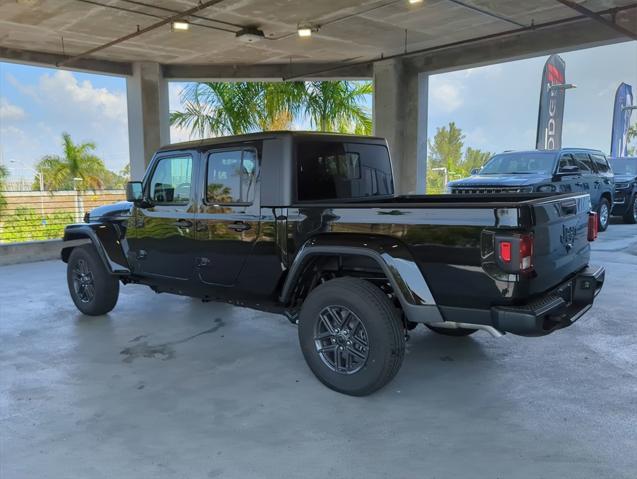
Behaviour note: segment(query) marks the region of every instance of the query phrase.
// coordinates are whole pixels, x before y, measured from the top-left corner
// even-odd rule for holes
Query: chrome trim
[[[454,329],[469,329],[482,330],[487,332],[493,337],[498,338],[504,336],[504,334],[492,326],[488,325],[474,324],[464,323],[448,321],[443,322],[425,323],[431,326],[439,328]]]

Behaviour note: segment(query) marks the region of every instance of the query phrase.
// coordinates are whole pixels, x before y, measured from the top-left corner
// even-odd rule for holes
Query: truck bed
[[[516,305],[544,293],[581,270],[588,264],[590,249],[587,238],[588,215],[590,202],[587,194],[539,194],[511,195],[417,195],[375,199],[366,198],[354,201],[295,204],[288,217],[297,247],[311,235],[323,233],[364,234],[379,236],[388,236],[400,240],[414,256],[422,273],[439,304],[462,307],[487,308],[498,305]],[[502,231],[532,234],[534,239],[534,271],[524,275],[500,274],[485,271],[483,239],[486,233]]]

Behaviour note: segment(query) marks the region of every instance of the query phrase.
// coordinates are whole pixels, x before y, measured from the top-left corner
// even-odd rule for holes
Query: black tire
[[[622,217],[623,222],[627,224],[633,224],[637,223],[637,194],[635,194],[632,199],[631,203],[628,207],[626,213]]]
[[[91,243],[74,248],[70,254],[67,266],[67,281],[70,294],[78,310],[87,315],[94,316],[103,315],[111,311],[117,303],[119,292],[119,281],[117,277],[110,274],[105,267],[95,248]]]
[[[369,282],[354,278],[339,278],[327,282],[313,289],[303,304],[299,318],[298,332],[301,349],[308,365],[317,378],[328,387],[344,394],[355,396],[365,396],[377,391],[394,378],[402,364],[405,348],[405,332],[399,313],[387,296],[380,289]],[[332,326],[340,323],[340,327],[326,328],[325,317],[334,318]],[[340,348],[341,352],[328,350],[332,348]]]
[[[426,327],[435,332],[439,334],[448,336],[461,337],[468,336],[476,332],[476,329],[458,328],[443,328],[429,325],[425,324]]]
[[[610,218],[610,209],[611,211],[610,202],[605,198],[601,198],[600,202],[597,209],[598,217],[598,228],[600,232],[606,231],[608,227]]]

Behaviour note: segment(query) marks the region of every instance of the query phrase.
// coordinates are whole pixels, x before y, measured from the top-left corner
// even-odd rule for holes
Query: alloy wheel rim
[[[324,364],[331,370],[340,374],[354,374],[364,367],[369,355],[369,341],[367,332],[364,325],[358,316],[348,308],[343,306],[331,305],[322,309],[315,324],[314,341],[316,350]]]
[[[73,272],[73,282],[74,290],[77,296],[82,303],[90,303],[93,299],[95,295],[95,290],[94,279],[87,262],[80,258],[76,263]]]
[[[609,215],[608,207],[605,203],[601,205],[600,212],[600,223],[604,226],[607,224]]]
[[[633,201],[633,216],[635,221],[637,222],[637,196]]]

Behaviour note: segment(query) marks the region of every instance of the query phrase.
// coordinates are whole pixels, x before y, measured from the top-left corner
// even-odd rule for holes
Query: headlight
[[[630,187],[630,183],[628,182],[624,182],[620,183],[615,183],[615,188],[618,189],[626,189]]]
[[[548,185],[542,185],[537,188],[537,191],[540,192],[555,192],[556,190],[556,186],[551,184],[546,184]]]

